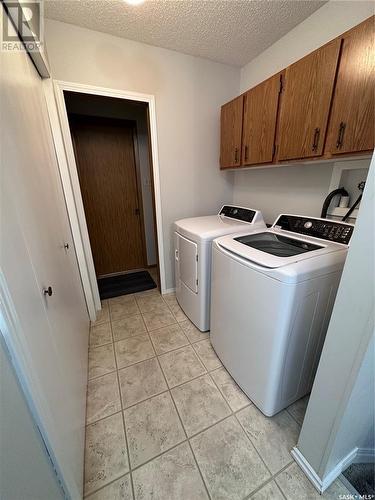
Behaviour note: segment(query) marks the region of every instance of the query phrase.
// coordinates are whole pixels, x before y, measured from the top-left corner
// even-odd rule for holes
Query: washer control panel
[[[218,214],[233,219],[250,223],[253,221],[256,212],[253,210],[234,206],[228,205],[224,205]]]
[[[354,225],[323,219],[317,219],[291,215],[281,215],[275,222],[273,226],[281,229],[322,239],[348,245],[352,236]]]

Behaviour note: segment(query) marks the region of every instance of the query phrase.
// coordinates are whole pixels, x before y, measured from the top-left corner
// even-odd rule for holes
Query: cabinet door
[[[281,81],[281,74],[277,74],[247,92],[244,96],[244,110],[243,125],[242,148],[242,164],[246,165],[266,163],[272,162],[274,151],[275,134]]]
[[[239,96],[239,97],[222,106],[221,111],[221,137],[220,160],[220,164],[221,168],[235,167],[240,165],[241,155],[242,120],[243,118],[243,96]]]
[[[326,152],[336,154],[365,151],[374,149],[374,124],[375,118],[374,113],[375,101],[374,97],[375,77],[374,16],[344,35],[340,62],[326,144]]]
[[[340,48],[341,40],[337,39],[310,54],[287,68],[285,74],[285,84],[281,99],[281,110],[278,134],[278,160],[285,160],[322,156],[324,142]]]

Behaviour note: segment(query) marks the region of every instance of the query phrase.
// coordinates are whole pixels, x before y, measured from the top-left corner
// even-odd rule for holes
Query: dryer
[[[246,235],[231,235],[216,239],[213,243],[211,316],[211,343],[223,364],[246,394],[265,415],[271,416],[310,392],[319,360],[353,229],[352,225],[330,220],[283,214],[279,216],[271,228]]]
[[[266,228],[262,215],[259,211],[248,208],[229,205],[224,205],[217,215],[189,218],[176,221],[174,225],[174,249],[175,263],[176,297],[179,304],[189,319],[202,331],[210,330],[210,292],[211,270],[211,256],[212,240],[220,236],[244,231],[248,233],[258,229]]]

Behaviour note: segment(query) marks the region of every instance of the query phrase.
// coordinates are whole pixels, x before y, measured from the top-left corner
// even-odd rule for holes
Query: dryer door
[[[196,294],[198,291],[198,247],[196,243],[182,236],[178,233],[176,233],[176,253],[175,257],[178,262],[179,274],[180,280],[191,290]]]

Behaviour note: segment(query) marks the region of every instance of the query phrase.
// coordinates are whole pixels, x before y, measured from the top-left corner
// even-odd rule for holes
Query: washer
[[[211,343],[222,362],[241,388],[265,415],[272,416],[298,399],[310,392],[319,360],[353,229],[352,225],[329,220],[284,214],[279,216],[271,228],[246,235],[231,235],[216,239],[213,244],[211,316]]]
[[[257,210],[229,205],[224,205],[217,215],[184,219],[176,221],[174,227],[175,268],[176,286],[176,297],[181,307],[190,320],[202,331],[209,331],[211,264],[211,256],[212,240],[220,236],[241,231],[250,231],[266,227],[261,213]]]

